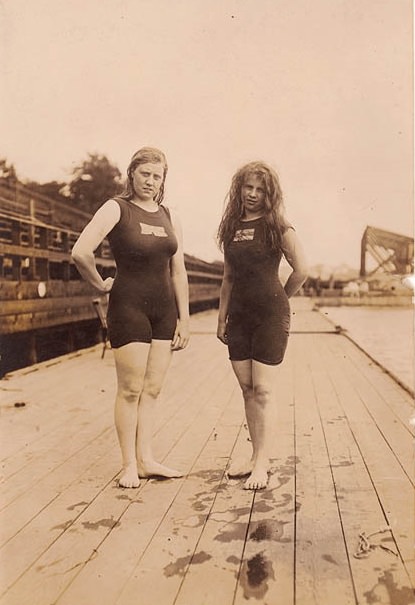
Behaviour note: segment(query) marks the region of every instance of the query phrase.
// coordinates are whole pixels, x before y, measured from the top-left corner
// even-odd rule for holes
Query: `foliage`
[[[34,181],[26,181],[25,186],[32,191],[39,193],[52,199],[60,202],[67,203],[69,200],[68,195],[65,195],[65,191],[67,188],[67,183],[61,183],[56,181],[52,181],[40,184]]]
[[[5,181],[9,184],[14,183],[18,181],[17,175],[13,164],[11,164],[4,158],[0,158],[0,181]]]
[[[121,174],[118,168],[110,162],[105,155],[93,154],[89,153],[87,159],[73,169],[73,178],[68,184],[69,196],[75,206],[87,212],[93,213],[108,199],[121,191]]]

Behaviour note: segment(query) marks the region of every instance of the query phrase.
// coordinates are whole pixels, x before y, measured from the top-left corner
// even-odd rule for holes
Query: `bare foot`
[[[178,478],[183,476],[183,473],[177,470],[163,465],[155,461],[148,461],[142,464],[138,463],[138,473],[140,477],[145,478],[154,476],[170,478]]]
[[[231,465],[227,473],[229,477],[242,477],[248,475],[252,473],[253,467],[253,460],[243,459],[245,460],[238,460],[232,461]]]
[[[133,465],[130,465],[124,468],[121,476],[118,481],[118,486],[126,488],[137,488],[140,484],[140,480],[138,476],[136,464]]]
[[[244,488],[250,490],[262,489],[266,487],[268,483],[268,473],[267,468],[263,467],[259,467],[254,469],[249,477],[245,483]]]

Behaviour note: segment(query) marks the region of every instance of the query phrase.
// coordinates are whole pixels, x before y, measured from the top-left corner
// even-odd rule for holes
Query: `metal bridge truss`
[[[391,274],[409,274],[413,273],[414,239],[410,237],[368,226],[365,230],[361,242],[361,258],[360,277],[368,277],[376,273]],[[375,268],[368,271],[367,264],[367,258],[368,254],[376,264]]]

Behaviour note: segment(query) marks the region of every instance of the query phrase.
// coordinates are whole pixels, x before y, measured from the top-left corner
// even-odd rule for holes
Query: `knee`
[[[240,385],[244,399],[248,400],[252,398],[254,393],[253,390],[253,385],[250,383],[240,383]]]
[[[266,385],[262,384],[258,385],[255,385],[254,391],[255,399],[259,405],[263,406],[267,404],[270,400],[272,395],[272,391],[270,387]]]
[[[161,390],[161,386],[158,382],[150,380],[146,380],[144,384],[143,390],[143,394],[147,396],[152,399],[156,399],[159,395]]]
[[[137,383],[128,383],[120,386],[118,390],[118,395],[128,404],[137,404],[139,400],[143,390],[143,384]]]

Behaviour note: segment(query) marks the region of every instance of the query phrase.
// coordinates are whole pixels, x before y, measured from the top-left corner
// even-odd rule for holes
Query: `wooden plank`
[[[361,367],[370,368],[376,378],[382,371],[376,366],[369,365],[366,361],[365,355],[355,348],[345,337],[340,340],[332,343],[332,350],[336,352],[336,357],[343,367],[343,371],[348,374],[368,413],[401,464],[410,481],[414,482],[413,472],[415,459],[412,446],[413,438],[408,416],[403,422],[402,414],[396,414],[394,409],[390,406],[386,397],[378,391],[362,372]],[[360,360],[357,356],[353,362],[349,355],[359,353]],[[341,353],[339,354],[337,345],[341,342]],[[387,377],[389,381],[394,382],[391,378]],[[406,410],[407,405],[401,407]]]
[[[24,466],[12,476],[8,480],[3,487],[2,494],[2,507],[9,504],[22,494],[34,487],[39,479],[46,476],[55,468],[60,465],[83,449],[95,438],[107,430],[113,423],[104,415],[100,416],[97,410],[85,414],[85,426],[81,426],[77,432],[76,439],[72,439],[72,428],[70,424],[62,427],[54,433],[37,443],[37,450],[32,462]]]
[[[289,605],[294,602],[295,518],[295,470],[296,464],[294,430],[294,414],[293,363],[289,345],[284,364],[278,368],[276,405],[278,413],[272,452],[272,471],[267,489],[256,492],[253,504],[234,603],[240,605],[253,598],[269,605]]]
[[[183,490],[196,472],[193,466],[192,456],[195,456],[196,465],[201,452],[205,447],[206,440],[212,439],[212,421],[217,419],[218,412],[225,406],[229,398],[229,390],[220,380],[219,384],[212,384],[207,398],[202,397],[202,408],[196,416],[200,421],[192,425],[192,430],[179,445],[175,458],[182,461],[186,458],[189,474],[185,480],[173,482],[149,482],[142,491],[139,509],[130,508],[123,517],[121,526],[111,533],[99,549],[99,555],[85,567],[59,602],[78,603],[88,603],[89,588],[92,584],[102,603],[112,603],[133,571],[141,556],[145,553],[154,534],[166,515],[170,515],[171,508],[176,498]],[[208,404],[212,391],[215,395],[215,399],[222,399],[219,408]],[[160,581],[160,564],[157,552],[157,582]],[[117,566],[114,570],[114,552],[117,552]],[[207,461],[203,458],[202,467]],[[202,472],[204,478],[207,472]]]
[[[216,419],[215,425],[196,462],[156,530],[147,548],[136,561],[135,566],[117,600],[118,605],[130,604],[138,593],[150,595],[152,602],[167,604],[175,602],[184,575],[189,567],[204,568],[209,556],[199,550],[200,534],[211,512],[213,504],[221,487],[229,454],[239,429],[241,421],[240,409],[236,409],[232,395],[234,388],[232,383],[230,391],[226,388],[226,398],[228,402],[220,417]],[[198,595],[193,594],[194,602],[199,602]],[[62,604],[69,604],[71,600],[69,596]]]
[[[9,459],[3,462],[3,471],[8,481],[3,490],[3,497],[5,504],[24,491],[32,488],[42,476],[42,469],[52,468],[54,464],[63,463],[66,456],[72,455],[80,440],[80,448],[101,431],[113,426],[113,402],[115,395],[115,373],[112,359],[109,352],[104,362],[96,355],[93,368],[86,364],[86,359],[54,369],[44,369],[43,374],[36,377],[38,385],[45,383],[50,386],[51,394],[48,401],[42,391],[37,398],[32,385],[26,424],[9,431],[10,444],[12,448]],[[172,398],[166,409],[171,409],[174,402],[183,406],[184,392],[182,387],[178,398]],[[66,379],[73,385],[71,391],[66,390],[61,396],[58,387]],[[87,371],[90,378],[81,379],[79,371],[82,366],[89,367]],[[39,430],[31,429],[32,443],[27,436],[28,427],[39,427]],[[76,434],[76,439],[65,439],[69,431],[72,436]],[[186,366],[193,361],[190,354]],[[48,377],[57,374],[53,381]],[[20,447],[19,453],[13,452]],[[58,398],[60,405],[55,405]],[[159,404],[159,411],[164,409]],[[102,372],[104,368],[109,371]]]
[[[406,568],[414,585],[414,560],[413,547],[415,534],[413,514],[414,492],[413,486],[383,435],[373,420],[355,387],[354,382],[355,375],[346,373],[348,363],[340,367],[339,358],[344,356],[341,350],[341,341],[325,341],[326,351],[324,355],[325,362],[330,369],[336,391],[341,399],[344,411],[347,416],[348,422],[370,475],[370,488],[375,492],[376,500],[382,507],[382,519],[379,524],[380,516],[374,524],[376,529],[385,523],[393,529],[393,536]]]
[[[27,313],[32,313],[34,314],[49,311],[62,311],[66,313],[68,309],[82,306],[92,308],[92,302],[91,295],[82,295],[78,296],[68,297],[41,298],[26,300],[18,300],[2,301],[0,313],[0,316],[17,315]]]
[[[1,420],[9,433],[6,492],[16,496],[3,513],[1,532],[6,543],[0,553],[3,588],[9,587],[0,600],[0,605],[90,605],[97,599],[103,605],[133,605],[147,592],[159,605],[240,605],[250,600],[267,605],[333,605],[381,603],[391,605],[414,602],[409,576],[413,575],[413,490],[402,466],[408,463],[404,442],[399,444],[401,430],[409,434],[404,418],[410,404],[407,395],[342,336],[315,334],[322,325],[300,299],[298,326],[310,333],[292,333],[286,359],[280,369],[279,396],[282,400],[269,487],[256,494],[242,489],[244,480],[227,480],[224,472],[231,454],[249,451],[241,396],[224,347],[215,338],[217,311],[208,311],[191,320],[193,335],[189,349],[174,355],[157,412],[154,440],[157,456],[189,473],[183,480],[144,481],[138,490],[119,490],[114,483],[121,464],[112,417],[115,375],[111,352],[100,364],[101,347],[72,360],[68,357],[49,368],[40,363],[37,371],[1,382],[6,401]],[[398,551],[398,559],[377,547],[364,559],[354,558],[359,531],[374,531],[387,522],[393,527],[393,542],[384,533],[373,540]],[[26,394],[34,403],[23,410],[8,407]],[[62,443],[66,424],[73,444]],[[42,466],[42,451],[53,464]],[[89,376],[81,385],[80,368]],[[100,436],[100,414],[106,427]],[[84,399],[78,407],[73,399]]]
[[[254,492],[244,489],[242,480],[227,479],[225,474],[222,483],[216,490],[216,496],[208,517],[204,525],[198,542],[189,565],[184,570],[184,577],[174,605],[187,605],[194,602],[210,605],[221,603],[232,603],[237,584],[254,496]]]
[[[359,535],[363,531],[369,534],[387,525],[390,520],[379,493],[379,484],[373,481],[370,471],[372,456],[367,456],[361,446],[359,436],[349,430],[350,418],[350,409],[353,399],[352,390],[346,389],[345,379],[341,380],[336,372],[334,376],[319,378],[320,390],[326,390],[325,404],[332,409],[332,420],[325,423],[326,437],[331,453],[332,467],[336,483],[338,498],[355,585],[358,602],[367,603],[377,602],[386,604],[398,602],[406,602],[404,595],[409,596],[412,592],[404,561],[379,548],[370,552],[366,558],[356,559],[354,555],[358,549]],[[389,532],[375,537],[373,542],[398,551],[394,540],[395,532],[393,537]],[[381,457],[383,464],[386,458],[381,449],[387,451],[387,445],[376,442],[378,450],[374,455]],[[332,368],[327,364],[329,355],[326,350],[322,356],[326,367]],[[339,446],[346,439],[347,448],[342,452]],[[395,497],[401,499],[398,491]]]
[[[85,474],[87,477],[87,481],[91,481],[91,475],[94,476],[96,466],[103,458],[111,461],[111,474],[105,481],[110,481],[110,477],[119,472],[120,466],[118,448],[113,430],[108,430],[62,464],[55,467],[52,471],[42,478],[29,490],[24,493],[1,511],[0,518],[0,545],[2,546],[20,532],[25,536],[25,532],[30,523],[35,520],[38,515],[46,514],[48,521],[53,518],[55,525],[63,524],[67,519],[67,514],[65,509],[61,519],[57,519],[57,514],[51,512],[50,506],[68,490],[76,493],[78,485],[85,481]],[[76,499],[74,494],[73,501]]]
[[[2,463],[10,456],[14,463],[28,445],[41,438],[67,421],[63,415],[70,410],[86,407],[93,391],[103,392],[107,390],[110,383],[106,382],[109,359],[101,360],[98,348],[78,354],[70,354],[35,366],[36,370],[27,370],[12,374],[1,381],[2,391],[2,401],[1,430],[2,434],[1,453]],[[84,372],[87,366],[91,378],[86,379]],[[16,408],[14,403],[24,402],[26,406]],[[94,377],[99,380],[98,386],[94,386]]]
[[[87,549],[91,541],[103,535],[117,522],[125,506],[125,500],[119,500],[114,493],[115,488],[114,479],[120,469],[113,452],[110,452],[89,467],[77,480],[67,487],[60,495],[55,493],[53,498],[53,487],[46,491],[51,494],[50,500],[42,510],[37,510],[28,524],[7,541],[0,551],[0,559],[3,573],[0,580],[2,598],[0,602],[8,603],[16,599],[16,602],[38,603],[43,605],[46,594],[42,587],[44,581],[54,576],[54,572],[62,576],[62,582],[71,569],[71,554],[61,551],[59,543],[69,541],[69,548],[74,541],[78,541]],[[97,510],[96,503],[104,490],[111,491],[114,500],[106,511],[100,509],[98,515],[91,518],[88,514],[89,509]],[[51,553],[60,553],[51,559],[47,555]],[[26,595],[26,578],[29,578]],[[26,504],[30,506],[30,501],[26,499]],[[63,563],[59,568],[58,562]],[[64,567],[67,560],[68,566]]]
[[[312,341],[308,340],[309,346],[305,348],[303,338],[294,338],[292,343],[296,360],[294,379],[295,397],[295,411],[296,467],[296,531],[295,594],[296,602],[311,605],[331,605],[336,594],[336,605],[355,605],[353,585],[336,497],[336,492],[318,409],[319,393],[314,390],[311,375],[310,359],[313,355],[313,344],[316,338],[312,337]]]
[[[65,423],[69,433],[68,423],[73,423],[74,432],[80,428],[85,428],[86,424],[99,415],[102,409],[109,419],[110,408],[109,403],[114,398],[113,385],[103,382],[97,388],[93,388],[77,373],[72,376],[69,372],[67,378],[76,382],[70,389],[61,387],[66,375],[64,369],[62,374],[57,374],[56,380],[52,378],[56,372],[56,368],[51,368],[46,372],[39,374],[38,378],[39,382],[48,381],[43,390],[29,387],[21,390],[16,400],[26,402],[26,407],[14,409],[12,404],[4,415],[3,432],[8,431],[1,448],[5,450],[2,465],[6,478],[22,468],[30,461],[35,460],[47,446],[47,442],[53,440],[56,432],[65,430]],[[86,361],[91,371],[105,371],[105,366],[94,365],[90,359]],[[47,385],[51,387],[48,393]]]
[[[7,593],[7,603],[32,603],[36,600],[41,603],[56,599],[71,582],[95,553],[99,546],[107,537],[118,524],[128,525],[129,514],[133,519],[133,525],[137,523],[137,508],[130,507],[131,502],[139,502],[139,495],[149,482],[145,483],[132,501],[127,495],[127,501],[114,498],[113,487],[110,483],[70,526],[66,528],[59,541],[50,544],[49,548],[36,560],[36,566],[30,567],[17,584]],[[177,490],[181,480],[157,483],[157,504],[152,499],[148,504],[148,523],[152,526],[159,523],[158,506],[168,508],[170,501],[169,490],[173,495]],[[197,433],[188,431],[197,417],[203,423],[203,415],[199,413],[205,402],[203,398],[198,402],[198,407],[190,415],[188,406],[180,409],[183,433],[186,437],[195,439],[196,447],[198,443]],[[188,455],[186,439],[182,439],[175,447],[178,459],[184,460]],[[208,413],[214,414],[218,411],[213,406],[205,408]],[[172,429],[170,433],[170,443],[175,442],[175,435]],[[202,432],[211,431],[211,425],[201,427]],[[142,507],[138,506],[140,519],[143,511]],[[123,547],[125,550],[125,536],[123,533]],[[89,527],[95,531],[84,532]],[[110,557],[113,566],[113,550]],[[210,393],[206,385],[205,392]]]

